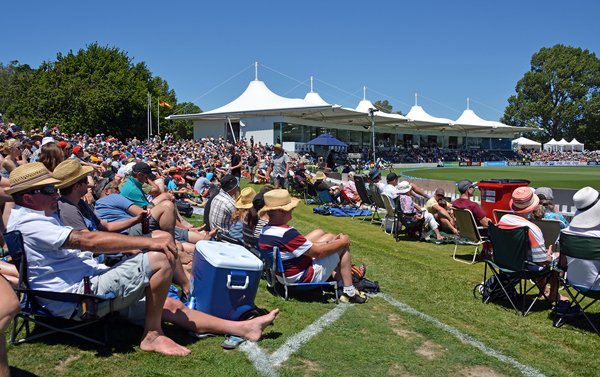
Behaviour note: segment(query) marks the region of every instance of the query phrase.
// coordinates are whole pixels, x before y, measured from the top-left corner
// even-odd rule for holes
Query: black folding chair
[[[108,321],[114,318],[118,313],[113,311],[114,294],[103,296],[88,294],[66,293],[29,289],[27,283],[27,261],[21,231],[4,232],[4,237],[11,256],[19,272],[19,281],[15,289],[21,301],[22,311],[14,318],[11,331],[9,342],[16,345],[48,335],[56,333],[69,334],[94,343],[104,346],[108,345]],[[81,306],[85,303],[96,308],[104,302],[109,302],[109,314],[103,317],[97,317],[94,312],[89,312],[88,320],[80,321],[61,319],[54,316],[37,302],[37,298],[74,304]],[[104,340],[93,339],[74,330],[89,326],[96,323],[104,323]],[[30,322],[46,330],[38,333],[32,334],[29,326]],[[17,336],[24,328],[26,332],[25,337],[17,340]],[[59,325],[60,321],[64,326]]]
[[[404,213],[401,206],[400,201],[400,197],[396,198],[395,206],[398,222],[401,224],[396,227],[395,237],[397,243],[400,239],[400,234],[406,234],[413,237],[419,237],[421,236],[420,232],[422,231],[425,220],[424,216],[418,220],[408,220],[417,215],[417,212],[409,213]]]
[[[378,209],[376,204],[372,198],[367,192],[366,185],[362,176],[356,175],[355,174],[354,179],[355,185],[360,198],[363,205],[369,206],[369,210],[374,216]],[[368,211],[360,222],[363,223],[368,215]],[[351,221],[355,221],[353,216]],[[359,212],[357,211],[355,214]]]

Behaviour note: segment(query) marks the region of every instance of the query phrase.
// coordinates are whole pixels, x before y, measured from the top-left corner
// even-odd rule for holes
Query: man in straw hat
[[[539,227],[528,220],[529,215],[536,207],[539,203],[539,198],[531,187],[519,187],[513,191],[509,205],[513,213],[502,216],[497,225],[499,229],[512,229],[525,226],[529,228],[529,238],[531,250],[528,253],[527,260],[535,264],[528,264],[527,267],[530,271],[539,272],[550,268],[560,253],[552,253],[552,245],[546,248],[542,231]],[[550,289],[546,288],[544,294],[551,301],[555,301],[558,294],[558,279],[553,275],[550,279]],[[546,287],[547,279],[544,278],[537,282],[538,286],[542,288]],[[560,296],[560,300],[566,300],[565,296]]]
[[[270,222],[264,227],[259,239],[259,247],[264,250],[271,250],[275,247],[279,247],[287,279],[292,282],[304,283],[313,282],[323,282],[332,277],[338,282],[338,286],[343,288],[342,300],[354,303],[364,303],[368,300],[352,285],[352,262],[349,248],[351,244],[349,236],[340,233],[336,236],[326,234],[321,230],[315,230],[304,237],[293,227],[287,225],[292,218],[292,211],[299,204],[300,200],[295,198],[291,198],[287,190],[277,189],[264,194],[265,205],[258,214],[268,213]]]
[[[574,204],[577,210],[569,226],[561,231],[561,234],[566,234],[593,239],[596,244],[600,243],[600,192],[589,186],[583,188],[575,193],[573,197]],[[569,284],[595,291],[600,290],[600,261],[596,260],[589,260],[567,257]]]
[[[268,169],[267,174],[268,178],[272,172],[273,175],[274,185],[276,189],[281,187],[287,189],[288,185],[288,174],[290,166],[291,160],[287,154],[283,150],[282,145],[278,143],[274,145],[273,149],[275,154],[272,159],[272,162]]]
[[[243,322],[223,320],[188,308],[179,301],[167,297],[175,260],[175,245],[171,237],[150,238],[125,236],[117,233],[95,232],[82,232],[63,225],[53,214],[57,208],[58,195],[55,186],[61,182],[52,178],[42,163],[30,163],[15,169],[10,175],[10,188],[5,191],[13,196],[16,206],[11,212],[7,225],[8,231],[21,230],[28,262],[28,282],[31,288],[61,292],[83,292],[83,278],[89,276],[92,283],[94,294],[103,295],[113,292],[117,297],[113,307],[123,316],[136,323],[143,324],[144,329],[140,347],[143,351],[151,351],[169,355],[183,356],[190,354],[189,350],[165,336],[162,330],[162,320],[172,322],[190,331],[234,334],[255,341],[259,339],[265,327],[271,323],[278,314],[277,309],[267,315]],[[83,311],[74,304],[40,299],[39,303],[57,317],[80,319]],[[108,254],[131,251],[139,248],[149,251],[135,253],[129,258],[111,268],[97,262],[88,251],[99,254]],[[107,314],[108,307],[100,306],[97,311],[100,316]]]

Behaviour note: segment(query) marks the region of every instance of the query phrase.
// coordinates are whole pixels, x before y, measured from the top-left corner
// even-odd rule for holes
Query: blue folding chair
[[[280,251],[278,247],[274,247],[273,250],[272,255],[274,259],[273,264],[277,281],[284,287],[284,296],[281,295],[277,290],[276,284],[274,287],[274,291],[283,299],[287,302],[288,296],[288,287],[298,290],[311,290],[317,288],[322,288],[328,285],[332,287],[335,293],[335,299],[336,305],[339,301],[339,298],[336,281],[327,282],[311,283],[294,283],[288,282],[286,277],[285,272],[281,258]]]

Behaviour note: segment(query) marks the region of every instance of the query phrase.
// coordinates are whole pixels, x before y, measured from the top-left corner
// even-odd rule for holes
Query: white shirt
[[[587,260],[569,257],[567,257],[568,269],[567,268],[568,274],[567,275],[569,283],[580,288],[592,290],[600,290],[600,260]],[[576,228],[569,226],[561,231],[561,233],[583,237],[600,238],[600,225],[593,228],[587,229]]]
[[[17,205],[11,212],[7,225],[7,231],[18,230],[22,233],[27,261],[28,286],[32,289],[72,293],[76,292],[80,286],[85,276],[95,276],[108,267],[96,262],[91,253],[73,249],[60,249],[72,231],[71,227],[65,226],[56,216],[56,212],[50,216],[46,216],[44,212],[34,210]],[[39,299],[38,303],[57,316],[69,318],[75,309],[75,304]]]
[[[394,199],[399,195],[396,189],[396,187],[390,184],[386,184],[388,185],[385,185],[383,190],[382,193],[383,194],[387,196],[391,199]]]

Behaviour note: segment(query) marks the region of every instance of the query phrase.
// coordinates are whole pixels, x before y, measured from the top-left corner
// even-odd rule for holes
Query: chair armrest
[[[77,303],[81,302],[84,298],[89,298],[99,302],[102,301],[110,301],[115,299],[116,297],[112,292],[106,295],[81,294],[75,293],[71,293],[59,292],[36,290],[25,288],[15,288],[14,291],[25,294],[32,297],[41,298],[56,301],[73,303]]]

